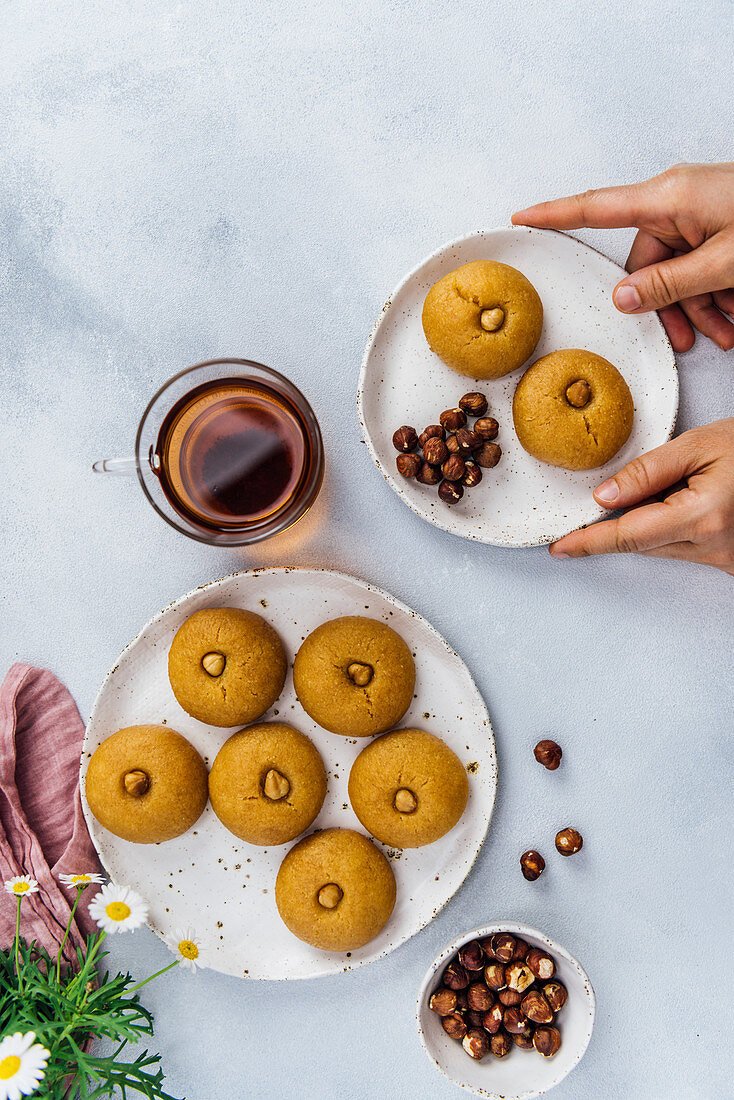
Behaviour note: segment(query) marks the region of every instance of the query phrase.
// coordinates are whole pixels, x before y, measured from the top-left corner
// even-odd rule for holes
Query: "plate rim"
[[[439,514],[429,515],[420,509],[410,495],[404,491],[393,475],[385,469],[374,444],[367,424],[364,407],[366,379],[369,361],[379,332],[397,297],[411,280],[427,265],[449,250],[481,237],[491,237],[511,231],[526,236],[550,234],[570,239],[604,260],[623,278],[628,272],[599,249],[567,231],[505,224],[487,229],[474,230],[445,242],[423,258],[406,273],[385,300],[372,327],[362,355],[356,398],[357,415],[363,441],[366,445],[375,466],[391,490],[423,521],[456,537],[472,542],[504,548],[527,549],[550,544],[562,536],[515,540],[457,531],[447,519],[443,520]],[[664,439],[658,446],[670,441],[675,433],[680,403],[680,379],[675,354],[664,326],[656,311],[651,311],[647,316],[654,316],[663,338],[665,355],[672,370],[675,389],[672,419],[666,430]],[[596,504],[586,521],[571,528],[566,534],[582,529],[610,514],[609,510]]]
[[[483,717],[486,721],[486,730],[491,746],[491,755],[494,765],[494,779],[490,801],[483,804],[482,813],[483,828],[474,852],[465,867],[465,873],[451,892],[438,904],[432,906],[431,914],[411,932],[372,956],[362,959],[350,959],[340,964],[327,965],[326,960],[313,973],[274,975],[238,975],[241,981],[302,981],[335,976],[357,970],[386,957],[421,933],[457,894],[473,870],[486,841],[496,806],[500,773],[495,732],[486,702],[466,661],[427,618],[380,586],[355,575],[321,566],[280,565],[237,570],[196,586],[170,602],[151,616],[136,634],[122,649],[105,675],[96,694],[85,727],[79,762],[79,791],[83,814],[92,843],[109,878],[113,881],[95,834],[96,820],[89,809],[83,780],[91,726],[108,685],[128,652],[143,639],[144,635],[163,618],[189,600],[209,590],[213,590],[238,577],[302,574],[325,575],[356,584],[366,591],[374,593],[405,614],[419,621],[437,640],[449,656],[459,661],[473,689]],[[146,925],[164,943],[165,934],[146,919]],[[213,972],[237,978],[237,974],[208,965]]]

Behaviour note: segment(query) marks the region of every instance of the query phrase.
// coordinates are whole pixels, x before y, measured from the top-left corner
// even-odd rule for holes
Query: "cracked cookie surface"
[[[599,355],[582,349],[563,349],[542,357],[525,372],[517,386],[513,400],[513,417],[516,433],[523,448],[540,461],[571,470],[594,469],[607,463],[627,441],[631,433],[634,416],[633,399],[626,381],[615,366]]]
[[[308,737],[287,724],[274,722],[258,724],[235,733],[223,745],[213,763],[209,778],[209,796],[215,813],[227,829],[249,843],[257,845],[282,844],[294,839],[311,825],[320,811],[327,789],[326,772],[319,752]]]
[[[282,642],[273,627],[258,614],[238,608],[206,608],[193,613],[178,629],[169,650],[168,671],[171,687],[178,702],[189,715],[205,723],[220,727],[230,727],[249,723],[261,717],[280,695],[285,681],[287,662]]]
[[[321,624],[302,643],[294,661],[294,684],[299,701],[311,718],[330,732],[352,737],[365,737],[385,732],[401,720],[411,703],[415,684],[415,665],[410,649],[394,630],[380,621],[360,616],[345,616]]]
[[[432,286],[425,299],[422,316],[423,330],[430,348],[450,367],[461,374],[478,379],[499,378],[521,366],[533,353],[541,334],[543,319],[543,307],[536,290],[527,278],[517,269],[496,261],[478,260],[467,263],[445,275]]]
[[[457,756],[440,738],[420,729],[403,729],[386,734],[369,744],[354,761],[349,778],[349,797],[357,817],[368,832],[382,842],[395,848],[415,848],[434,842],[451,830],[461,818],[468,800],[469,788],[466,770]]]

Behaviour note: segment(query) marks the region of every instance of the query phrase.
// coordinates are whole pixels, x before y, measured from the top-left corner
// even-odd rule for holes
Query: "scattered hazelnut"
[[[553,960],[546,952],[536,948],[531,948],[526,959],[526,965],[535,977],[539,978],[546,981],[554,977],[555,971],[555,964]]]
[[[484,953],[481,946],[477,940],[472,940],[459,949],[458,954],[459,962],[466,970],[475,971],[482,970],[484,965]]]
[[[426,485],[437,485],[441,480],[441,473],[439,468],[431,465],[424,461],[416,477],[417,481]]]
[[[501,457],[502,451],[498,444],[490,442],[486,442],[474,452],[474,460],[481,466],[485,468],[494,468],[498,463]]]
[[[396,459],[396,464],[398,471],[403,477],[410,478],[416,477],[422,466],[422,461],[419,455],[413,453],[409,454],[399,454]]]
[[[467,422],[467,417],[465,412],[460,408],[456,407],[451,409],[446,410],[440,414],[439,420],[443,428],[450,432],[455,432],[456,430],[465,426]]]
[[[509,963],[512,959],[516,943],[515,937],[508,933],[497,933],[491,937],[491,945],[494,958],[503,963]]]
[[[403,425],[394,432],[392,439],[393,444],[396,450],[403,453],[413,452],[418,444],[418,436],[415,429],[411,426]]]
[[[468,1006],[471,1010],[484,1013],[490,1009],[493,1003],[494,999],[491,992],[483,982],[472,982],[467,989],[467,1000]]]
[[[592,394],[591,385],[585,380],[581,379],[576,381],[568,386],[565,392],[567,402],[572,406],[578,408],[584,408],[590,401]]]
[[[435,436],[427,440],[423,450],[423,454],[425,461],[431,465],[440,465],[445,461],[448,456],[448,450],[444,441]]]
[[[431,997],[429,1001],[429,1008],[434,1012],[440,1016],[446,1016],[456,1011],[457,996],[455,992],[449,989],[444,987],[435,992]]]
[[[496,1057],[501,1058],[509,1054],[513,1045],[511,1037],[506,1032],[500,1032],[491,1036],[489,1041],[491,1053]]]
[[[327,909],[335,909],[339,904],[343,896],[343,892],[337,883],[327,883],[318,891],[318,901],[321,906]]]
[[[544,995],[539,990],[533,989],[528,992],[523,999],[520,1006],[525,1017],[534,1023],[539,1024],[547,1024],[552,1022],[553,1018],[553,1011]]]
[[[497,436],[499,432],[499,423],[494,417],[482,417],[475,422],[473,431],[482,439],[487,440],[494,440]]]
[[[568,995],[566,988],[563,984],[557,981],[552,981],[547,983],[543,987],[542,992],[552,1011],[556,1013],[560,1011],[566,1003]]]
[[[522,993],[531,986],[536,976],[526,963],[518,962],[513,962],[506,967],[507,984],[510,989]]]
[[[512,1037],[514,1045],[520,1049],[525,1050],[534,1050],[533,1037],[533,1029],[529,1028],[527,1032],[513,1035]]]
[[[488,987],[496,991],[506,988],[507,984],[504,964],[497,962],[491,962],[484,968],[484,975],[485,981]]]
[[[530,945],[522,939],[518,938],[516,942],[515,950],[513,954],[513,961],[523,961],[525,960],[530,949]]]
[[[480,324],[483,329],[488,332],[494,332],[500,329],[504,323],[505,315],[503,308],[496,307],[495,308],[483,309],[480,315]]]
[[[583,846],[583,837],[575,828],[568,827],[556,833],[555,844],[557,849],[560,854],[567,856],[573,855],[580,851]]]
[[[202,657],[201,664],[204,669],[212,678],[216,678],[220,676],[225,668],[226,660],[225,656],[218,652],[209,652]]]
[[[480,1028],[474,1028],[467,1031],[462,1040],[462,1045],[467,1054],[474,1059],[479,1060],[483,1058],[489,1053],[490,1045],[490,1039],[486,1032]]]
[[[150,779],[147,773],[140,769],[133,769],[124,774],[123,783],[126,792],[133,797],[138,798],[146,794],[150,788]]]
[[[498,998],[501,1004],[506,1007],[516,1006],[521,1002],[523,994],[516,990],[511,989],[508,987],[498,992]]]
[[[281,800],[287,796],[290,790],[290,783],[288,779],[278,771],[274,769],[269,769],[265,776],[263,783],[263,793],[270,801],[277,801]]]
[[[371,665],[359,662],[352,662],[347,669],[347,674],[352,683],[360,687],[365,687],[372,681],[374,670]]]
[[[465,471],[465,465],[464,461],[459,454],[450,454],[441,467],[442,476],[451,481],[459,481],[463,478]]]
[[[457,434],[452,433],[447,436],[445,441],[449,454],[459,454],[461,450]]]
[[[562,757],[562,749],[555,741],[548,739],[543,739],[537,743],[534,749],[535,760],[549,770],[555,770],[559,767]]]
[[[526,1026],[526,1018],[522,1011],[520,1006],[513,1006],[505,1008],[503,1015],[503,1025],[506,1031],[511,1035],[524,1033]]]
[[[521,855],[520,859],[520,863],[523,875],[528,881],[534,881],[538,879],[545,869],[545,862],[541,854],[534,850],[528,850]]]
[[[452,1039],[462,1039],[465,1035],[467,1031],[467,1026],[463,1018],[459,1012],[454,1012],[441,1018],[441,1023],[444,1030]]]
[[[418,805],[418,800],[414,792],[407,788],[399,788],[394,797],[393,804],[395,809],[402,814],[409,814],[414,813]]]
[[[549,1058],[554,1056],[560,1048],[561,1044],[561,1035],[557,1028],[549,1026],[541,1026],[536,1029],[533,1039],[533,1044],[536,1050],[544,1057]]]
[[[467,455],[482,445],[482,437],[474,431],[468,428],[461,428],[457,430],[455,437],[459,446],[461,454]]]
[[[466,971],[458,962],[454,960],[447,965],[443,975],[443,984],[454,991],[466,989],[469,984],[469,978]]]
[[[475,461],[467,461],[465,464],[465,471],[462,480],[462,484],[467,487],[473,487],[479,484],[482,479],[482,471]]]
[[[487,412],[488,404],[486,396],[479,392],[473,391],[463,395],[459,401],[459,406],[468,416],[481,417]]]
[[[490,1035],[496,1034],[500,1030],[503,1020],[503,1008],[501,1004],[495,1003],[488,1011],[483,1014],[482,1025]]]
[[[462,485],[458,482],[445,479],[440,482],[438,489],[438,495],[444,503],[451,505],[458,503],[463,496],[464,491]]]
[[[418,443],[422,450],[424,447],[429,438],[439,438],[443,440],[446,434],[444,429],[441,425],[433,424],[427,426],[418,438]]]

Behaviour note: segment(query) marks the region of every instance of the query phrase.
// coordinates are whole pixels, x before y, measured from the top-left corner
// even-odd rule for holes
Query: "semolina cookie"
[[[540,461],[571,470],[594,469],[607,463],[628,440],[633,426],[634,404],[628,385],[616,367],[600,356],[581,348],[556,351],[537,360],[523,375],[515,391],[513,402],[513,416],[516,433],[523,448]]]
[[[250,611],[233,608],[206,608],[193,613],[178,629],[171,644],[168,660],[169,680],[176,699],[187,713],[200,721],[219,727],[242,725],[256,720],[277,700],[283,688],[287,669],[287,661],[283,646],[274,628],[260,616]]]
[[[319,753],[309,738],[286,723],[273,722],[255,725],[232,735],[224,744],[215,758],[209,777],[209,794],[214,811],[226,828],[245,841],[257,845],[278,845],[292,840],[309,827],[317,817],[325,797],[327,786],[325,769]]]
[[[328,621],[316,628],[302,643],[294,661],[294,684],[299,701],[309,715],[322,727],[334,733],[352,737],[365,737],[384,732],[400,721],[412,701],[415,682],[415,666],[410,649],[394,630],[382,622],[361,616],[348,616]]]
[[[451,368],[461,374],[478,379],[497,379],[518,368],[531,356],[540,338],[543,321],[543,306],[537,291],[522,273],[509,265],[489,260],[477,260],[465,264],[445,275],[432,286],[425,299],[422,316],[424,334],[431,349]]]
[[[288,852],[278,872],[275,889],[275,899],[281,918],[292,933],[305,942],[322,950],[343,952],[360,948],[379,934],[391,915],[396,900],[396,884],[392,869],[386,858],[368,838],[352,830],[332,828],[312,834],[299,842]]]
[[[450,831],[460,819],[467,804],[469,789],[466,771],[456,754],[438,737],[419,729],[403,729],[386,734],[366,746],[355,760],[349,778],[349,796],[355,813],[366,830],[383,843],[395,848],[413,848],[432,843]]]
[[[156,843],[172,839],[186,832],[199,818],[207,803],[207,771],[203,759],[186,738],[169,727],[160,725],[139,725],[121,729],[106,739],[94,752],[89,762],[85,780],[85,792],[90,811],[106,829],[125,840],[137,843]]]

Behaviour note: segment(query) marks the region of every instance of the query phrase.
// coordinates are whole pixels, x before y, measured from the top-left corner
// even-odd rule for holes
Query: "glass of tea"
[[[318,495],[323,475],[323,447],[318,422],[304,395],[281,374],[259,363],[242,359],[210,360],[181,371],[162,386],[148,403],[137,432],[134,458],[99,460],[92,469],[105,473],[135,472],[152,507],[172,526],[193,539],[216,545],[241,546],[259,541],[284,530],[303,516]]]

